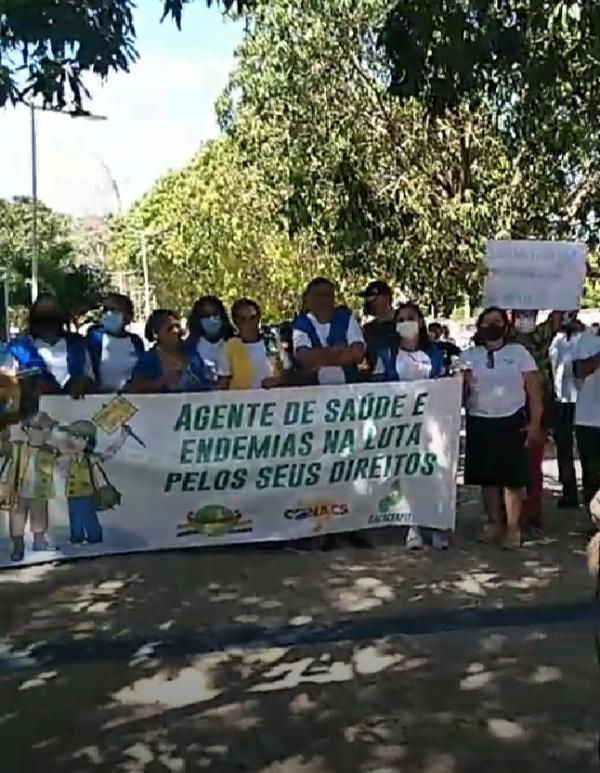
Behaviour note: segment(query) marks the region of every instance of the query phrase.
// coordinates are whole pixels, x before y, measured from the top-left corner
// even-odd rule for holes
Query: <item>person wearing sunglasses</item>
[[[183,341],[183,332],[179,318],[173,311],[166,309],[156,309],[150,316],[146,324],[145,338],[154,345],[139,358],[133,370],[132,377],[126,390],[133,393],[195,392],[207,391],[216,387],[216,380],[214,372],[198,353],[194,342]]]
[[[519,547],[521,541],[520,522],[524,494],[528,481],[527,447],[539,443],[542,432],[543,397],[541,382],[534,359],[523,345],[509,342],[510,324],[506,311],[495,307],[484,309],[478,320],[474,346],[460,356],[464,371],[467,423],[465,484],[481,486],[488,519],[482,539],[487,542],[503,541],[505,548]],[[506,531],[504,527],[504,507],[506,514]],[[528,407],[528,420],[526,414],[526,403]]]
[[[228,340],[225,344],[225,351],[231,376],[229,383],[229,388],[234,390],[272,388],[281,385],[281,379],[277,373],[274,361],[269,355],[265,341],[260,332],[261,311],[260,307],[254,300],[243,298],[236,301],[231,308],[231,317],[238,332],[237,336]]]
[[[137,362],[144,352],[144,345],[140,337],[126,329],[133,319],[134,309],[131,298],[117,293],[112,293],[103,298],[101,324],[90,327],[85,337],[96,379],[96,386],[99,392],[107,393],[120,391],[129,380]]]

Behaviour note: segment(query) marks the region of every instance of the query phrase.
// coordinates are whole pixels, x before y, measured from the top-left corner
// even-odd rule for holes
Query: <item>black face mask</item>
[[[375,315],[375,311],[374,307],[375,303],[372,299],[371,301],[366,301],[364,304],[364,312],[366,315],[373,316]]]
[[[496,323],[493,323],[483,326],[479,330],[479,335],[483,341],[495,341],[502,340],[505,335],[505,327]]]

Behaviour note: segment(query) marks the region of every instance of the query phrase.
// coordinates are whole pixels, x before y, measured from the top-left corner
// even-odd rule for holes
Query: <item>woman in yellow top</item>
[[[232,305],[231,314],[232,320],[238,332],[237,336],[228,340],[225,344],[225,353],[231,369],[231,377],[228,388],[235,390],[269,388],[280,386],[282,381],[279,371],[274,360],[267,351],[265,342],[261,335],[260,330],[261,311],[259,305],[253,300],[244,298],[237,301]]]

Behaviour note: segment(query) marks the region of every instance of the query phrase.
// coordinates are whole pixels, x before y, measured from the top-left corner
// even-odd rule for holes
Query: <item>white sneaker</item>
[[[408,531],[405,544],[407,549],[414,551],[422,550],[424,546],[423,537],[422,539],[421,531],[419,527],[411,526]]]
[[[433,530],[432,535],[432,547],[436,550],[448,550],[450,543],[449,535],[447,531],[441,530]]]

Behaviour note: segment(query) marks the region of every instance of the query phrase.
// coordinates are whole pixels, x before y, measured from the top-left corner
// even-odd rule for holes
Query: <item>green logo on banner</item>
[[[177,525],[177,537],[195,534],[203,534],[210,537],[218,537],[233,533],[246,533],[252,531],[252,521],[248,519],[244,520],[240,511],[230,509],[224,506],[215,504],[205,506],[198,510],[187,514],[185,523]]]
[[[378,509],[380,513],[387,513],[398,509],[402,502],[402,494],[400,481],[398,479],[392,483],[392,487],[389,493],[379,501]]]

